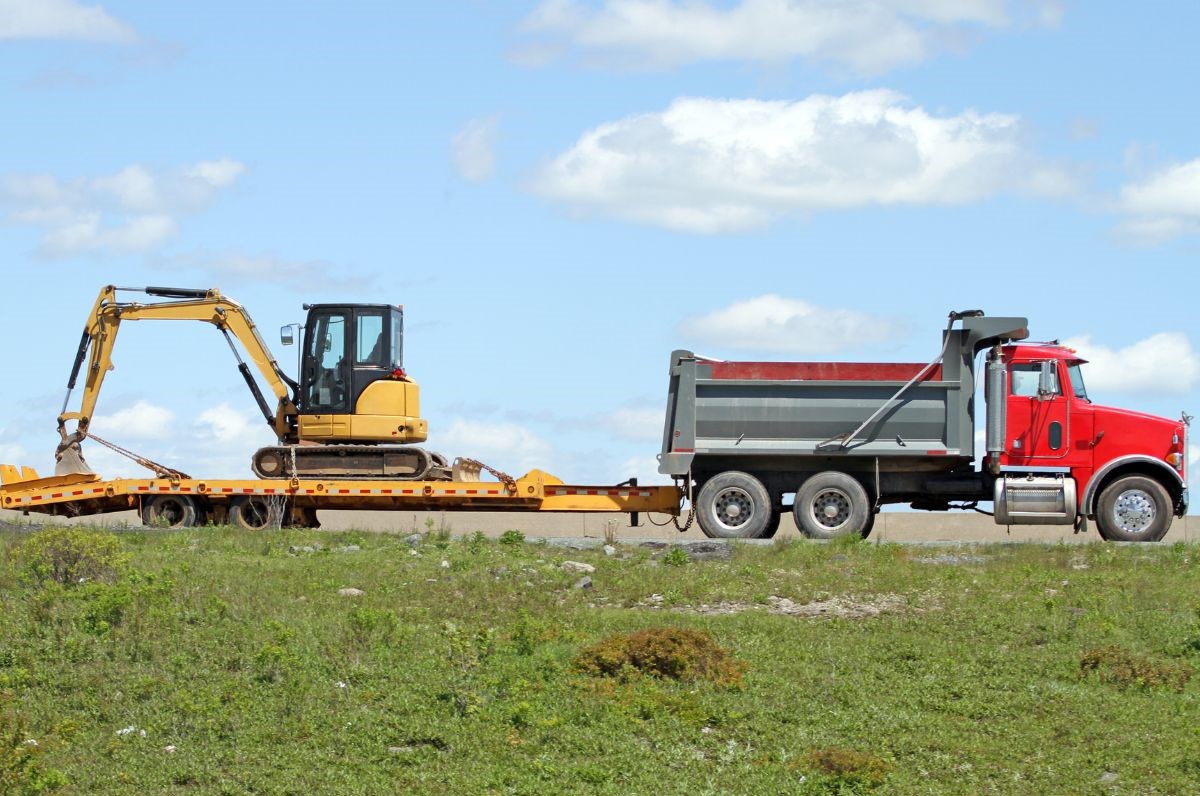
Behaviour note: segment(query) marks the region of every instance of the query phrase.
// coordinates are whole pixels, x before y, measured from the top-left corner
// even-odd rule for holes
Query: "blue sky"
[[[0,0],[0,102],[5,118],[0,156],[0,254],[7,297],[0,458],[51,470],[57,414],[82,320],[102,284],[214,286],[246,305],[272,344],[280,325],[301,319],[303,301],[390,301],[407,307],[406,366],[420,385],[433,450],[476,457],[516,474],[537,465],[570,481],[604,483],[654,475],[670,350],[682,347],[725,359],[930,360],[949,309],[1029,316],[1034,337],[1071,339],[1091,358],[1090,389],[1098,401],[1169,416],[1200,408],[1200,325],[1194,311],[1200,243],[1200,153],[1194,32],[1200,25],[1200,6],[1020,0],[815,0],[390,3],[249,4]],[[210,326],[128,324],[93,425],[97,434],[200,476],[247,475],[249,451],[272,442],[221,338]],[[107,476],[141,471],[91,446],[88,458]],[[295,350],[274,346],[279,359],[292,370]]]

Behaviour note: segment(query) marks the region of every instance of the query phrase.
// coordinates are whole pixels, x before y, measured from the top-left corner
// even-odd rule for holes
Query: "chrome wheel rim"
[[[1142,489],[1132,489],[1121,493],[1115,501],[1112,513],[1114,524],[1123,532],[1135,535],[1145,533],[1153,523],[1156,517],[1156,505],[1151,495]]]
[[[810,503],[810,515],[815,523],[828,530],[835,530],[841,528],[848,521],[851,511],[851,501],[849,495],[840,490],[831,488],[819,492]]]
[[[717,495],[713,505],[713,517],[718,525],[727,531],[734,531],[743,527],[752,519],[754,511],[752,498],[748,492],[738,487],[730,487],[723,490]]]

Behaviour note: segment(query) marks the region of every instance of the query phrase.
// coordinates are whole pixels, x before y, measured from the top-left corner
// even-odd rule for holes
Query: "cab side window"
[[[382,313],[368,313],[361,312],[357,315],[356,342],[356,365],[386,366],[385,358],[387,341],[384,335],[384,317]]]
[[[1040,380],[1041,363],[1022,363],[1012,365],[1010,370],[1011,395],[1022,397],[1037,397]],[[1061,385],[1056,381],[1055,395],[1062,395]]]

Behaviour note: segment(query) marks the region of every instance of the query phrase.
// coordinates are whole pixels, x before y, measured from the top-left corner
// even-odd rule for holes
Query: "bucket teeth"
[[[452,472],[452,480],[456,482],[467,483],[479,482],[481,473],[481,464],[475,460],[465,459],[460,457],[454,460]]]

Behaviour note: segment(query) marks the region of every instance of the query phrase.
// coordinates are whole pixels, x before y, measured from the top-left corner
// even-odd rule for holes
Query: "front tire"
[[[760,538],[772,530],[772,515],[776,514],[769,494],[761,482],[753,476],[739,471],[728,471],[710,478],[701,489],[696,501],[697,518],[703,532],[710,538],[745,539]]]
[[[1172,501],[1165,488],[1158,481],[1145,476],[1133,475],[1119,478],[1104,488],[1097,503],[1096,522],[1101,536],[1107,541],[1159,541],[1167,532],[1171,524],[1173,513]]]
[[[795,497],[793,511],[798,529],[806,537],[814,539],[829,539],[850,535],[867,536],[873,524],[872,508],[866,490],[858,480],[846,474],[834,471],[825,471],[812,476],[803,482]]]

